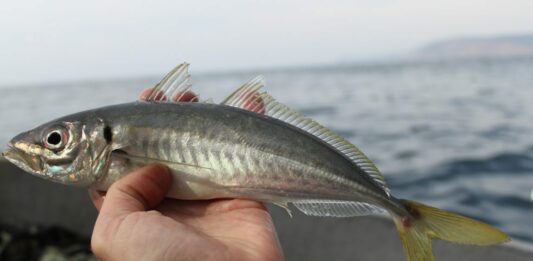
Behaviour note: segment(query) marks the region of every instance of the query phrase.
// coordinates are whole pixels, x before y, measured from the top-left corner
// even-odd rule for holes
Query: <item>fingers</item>
[[[172,99],[173,101],[184,102],[197,102],[199,101],[198,97],[194,92],[190,91],[186,91],[184,92],[178,92],[173,95]],[[141,100],[147,100],[150,95],[155,87],[151,87],[143,90],[139,98]],[[155,100],[165,101],[167,99],[166,95],[162,92],[158,92],[155,96]]]
[[[149,97],[150,93],[151,95],[152,89],[155,87],[151,87],[151,88],[144,89],[141,93],[139,99],[141,100],[145,100]]]
[[[90,189],[88,190],[90,198],[97,210],[100,211],[100,210],[105,198],[106,192],[100,191],[98,191],[94,189]]]
[[[242,102],[242,108],[247,110],[261,114],[265,114],[265,105],[260,93],[258,92],[252,92],[244,96],[244,100]]]
[[[187,91],[183,92],[177,92],[172,98],[173,101],[186,102],[197,102],[199,101],[198,97],[194,92],[190,91]]]
[[[168,168],[162,165],[153,164],[134,171],[113,184],[107,192],[106,197],[101,206],[100,216],[104,218],[115,218],[135,212],[140,211],[145,211],[153,208],[159,204],[165,197],[171,185],[172,179]],[[95,205],[100,202],[97,198]]]

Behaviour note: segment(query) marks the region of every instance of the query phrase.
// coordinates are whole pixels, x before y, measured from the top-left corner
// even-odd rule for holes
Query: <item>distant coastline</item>
[[[526,56],[533,56],[533,33],[531,34],[526,34],[503,36],[473,37],[466,37],[443,40],[428,44],[418,49],[412,53],[412,57],[419,59],[452,59],[485,58],[502,58]]]

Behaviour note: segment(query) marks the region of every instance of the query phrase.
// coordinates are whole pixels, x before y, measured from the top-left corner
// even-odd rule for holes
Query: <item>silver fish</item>
[[[304,214],[317,216],[348,217],[389,212],[397,226],[408,260],[433,260],[431,237],[454,242],[481,245],[495,244],[510,240],[506,234],[486,224],[449,212],[392,196],[382,175],[374,164],[354,145],[325,127],[278,102],[261,89],[264,85],[261,77],[247,83],[232,94],[222,104],[185,102],[175,102],[160,97],[172,97],[190,91],[191,87],[187,64],[181,64],[169,73],[149,94],[147,100],[95,109],[70,115],[47,123],[13,138],[4,154],[9,161],[28,172],[55,182],[105,190],[114,182],[135,168],[154,162],[166,164],[172,171],[174,179],[168,198],[197,200],[220,198],[243,198],[273,203],[288,209],[289,202]],[[250,104],[262,104],[261,113],[257,113],[257,106],[250,108]]]

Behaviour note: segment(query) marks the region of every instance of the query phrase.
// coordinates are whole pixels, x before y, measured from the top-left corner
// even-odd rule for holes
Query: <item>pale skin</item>
[[[271,217],[263,204],[254,201],[238,199],[223,199],[203,201],[185,201],[165,198],[172,180],[169,170],[163,165],[153,164],[134,171],[112,185],[106,194],[90,190],[91,198],[99,213],[91,239],[91,246],[94,254],[103,261],[124,260],[259,260],[272,261],[283,260],[283,256]]]

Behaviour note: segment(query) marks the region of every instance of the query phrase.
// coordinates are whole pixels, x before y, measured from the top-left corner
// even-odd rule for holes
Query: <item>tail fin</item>
[[[408,261],[433,261],[434,259],[432,252],[432,238],[437,238],[448,241],[462,244],[485,245],[493,245],[511,240],[505,233],[487,224],[465,217],[449,212],[415,202],[402,200],[403,204],[411,214],[412,218],[403,218],[399,217],[394,219],[397,228],[400,236],[405,253]]]

